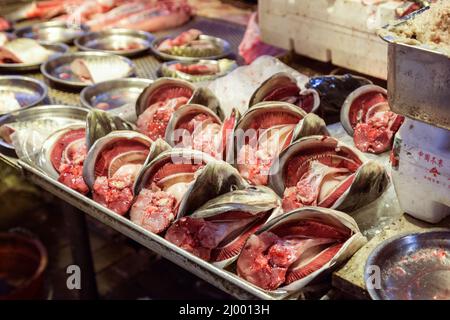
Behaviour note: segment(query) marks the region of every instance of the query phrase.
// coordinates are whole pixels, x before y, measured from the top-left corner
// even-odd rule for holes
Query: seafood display
[[[133,222],[154,233],[160,233],[166,230],[170,225],[179,215],[179,211],[182,206],[181,203],[198,173],[206,164],[216,160],[206,154],[198,151],[182,149],[171,149],[167,146],[163,147],[159,149],[164,151],[155,157],[142,171],[136,181],[134,188],[136,199],[130,211],[130,217]]]
[[[39,64],[47,60],[54,52],[45,48],[36,41],[36,40],[24,38],[21,38],[6,42],[3,46],[0,47],[0,63],[12,63],[10,64],[18,63],[35,64]]]
[[[235,61],[227,59],[221,59],[217,61],[205,60],[201,60],[197,62],[182,62],[176,61],[163,63],[160,70],[161,74],[165,77],[181,78],[182,79],[193,82],[209,81],[225,75],[237,67],[237,65]]]
[[[237,274],[249,282],[265,290],[272,291],[277,291],[285,295],[298,291],[320,275],[339,265],[366,243],[366,239],[361,234],[355,221],[347,215],[338,211],[320,208],[307,207],[290,212],[274,219],[269,222],[254,234],[250,236],[237,260]]]
[[[118,131],[112,132],[96,141],[89,150],[84,163],[83,170],[83,177],[86,183],[92,192],[95,201],[110,209],[118,214],[123,215],[127,213],[131,206],[133,201],[133,185],[135,180],[143,166],[147,158],[152,142],[148,137],[134,131]]]
[[[224,50],[223,46],[214,38],[203,34],[203,32],[197,29],[191,29],[184,32],[173,38],[166,38],[161,41],[155,43],[155,49],[160,52],[173,56],[203,58],[218,56],[222,54]]]
[[[377,199],[387,188],[389,180],[385,167],[374,160],[368,160],[357,150],[340,142],[335,138],[327,136],[308,136],[295,142],[281,152],[278,166],[271,166],[269,174],[269,186],[279,195],[283,198],[282,203],[283,209],[287,211],[306,206],[316,206],[335,209],[346,212],[351,212]]]
[[[216,158],[225,160],[231,147],[234,128],[238,119],[238,113],[233,113],[226,119],[222,121],[223,116],[221,112],[215,112],[211,109],[202,105],[196,104],[185,104],[173,113],[167,125],[165,139],[170,145],[183,148],[188,148],[204,152]]]
[[[391,111],[387,99],[387,91],[380,87],[373,85],[365,85],[352,92],[345,101],[341,110],[341,122],[347,133],[353,136],[355,145],[360,150],[364,152],[379,153],[390,150],[393,140],[394,135],[399,129],[404,120],[404,116],[398,115]]]
[[[70,125],[50,135],[44,143],[39,158],[39,166],[49,175],[70,188],[84,194],[88,193],[89,189],[84,180],[83,175],[83,167],[87,152],[96,140],[104,136],[113,131],[134,129],[131,125],[117,117],[108,115],[105,111],[92,110],[87,115],[85,124]]]
[[[166,78],[160,78],[144,90],[139,97],[136,104],[137,126],[139,131],[154,140],[164,137],[169,120],[173,112],[181,106],[187,103],[192,98],[195,88],[188,82],[181,80]]]
[[[314,114],[306,114],[302,109],[298,108],[294,105],[284,102],[263,102],[253,106],[245,113],[237,124],[234,137],[235,141],[236,164],[239,171],[250,183],[258,185],[267,185],[270,167],[278,165],[274,161],[282,150],[283,150],[299,137],[321,134],[328,134],[324,121]]]
[[[72,71],[81,81],[91,83],[98,83],[104,81],[111,80],[128,76],[132,70],[132,68],[127,62],[123,60],[116,59],[115,60],[113,56],[109,57],[95,57],[88,59],[78,58],[74,60],[70,65]]]
[[[308,113],[317,111],[320,101],[318,93],[313,89],[308,89],[302,90],[298,85],[296,80],[290,75],[286,73],[278,73],[271,76],[258,87],[249,100],[249,105],[250,107],[260,102],[269,101],[280,101],[289,103],[297,106]]]
[[[84,161],[87,153],[86,138],[86,129],[84,125],[73,125],[56,132],[47,139],[43,146],[40,161],[42,167],[60,182],[72,189],[77,191],[82,194],[86,194],[90,191],[84,180],[82,174]]]
[[[247,186],[247,188],[229,191],[208,201],[192,213],[176,221],[167,231],[165,238],[180,247],[203,259],[222,267],[227,265],[237,258],[247,238],[257,230],[266,222],[276,214],[279,203],[279,198],[271,189],[262,186],[254,187]]]

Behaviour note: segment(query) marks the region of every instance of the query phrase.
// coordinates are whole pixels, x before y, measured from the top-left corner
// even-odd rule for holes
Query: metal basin
[[[104,31],[88,33],[78,38],[74,41],[75,45],[81,50],[86,51],[99,51],[122,55],[125,56],[135,56],[144,52],[150,48],[151,43],[154,39],[154,36],[147,32],[128,29],[112,29]]]
[[[51,43],[64,43],[71,44],[75,38],[81,36],[90,29],[84,25],[69,24],[63,21],[50,21],[47,22],[36,24],[32,26],[26,27],[19,29],[14,33],[17,37],[22,38],[20,37],[30,38]]]
[[[373,250],[366,263],[364,275],[367,289],[372,299],[377,300],[450,300],[450,230],[438,230],[428,232],[405,235],[386,240]]]

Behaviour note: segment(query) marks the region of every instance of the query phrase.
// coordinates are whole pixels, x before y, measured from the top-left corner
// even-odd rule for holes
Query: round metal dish
[[[24,63],[0,63],[0,71],[29,71],[38,70],[40,65],[46,62],[34,64]],[[66,45],[61,43],[57,44],[53,44],[44,42],[40,42],[41,45],[47,49],[52,51],[55,53],[50,56],[48,60],[53,59],[69,51],[69,47]]]
[[[399,236],[386,240],[373,250],[366,263],[364,275],[366,287],[372,299],[377,300],[415,300],[450,299],[450,230],[440,230]]]
[[[125,77],[130,77],[134,75],[135,70],[135,66],[132,61],[124,57],[108,53],[91,51],[87,52],[79,52],[62,55],[48,61],[41,66],[41,71],[44,76],[52,85],[65,87],[66,88],[79,90],[92,84],[83,82],[71,71],[70,66],[71,62],[77,58],[81,58],[85,59],[103,57],[110,57],[114,59],[125,61],[131,67],[129,72]],[[65,73],[69,76],[65,79],[58,78],[60,73]],[[115,66],[111,65],[112,69]]]
[[[128,29],[112,29],[104,31],[88,33],[74,40],[74,44],[81,50],[86,51],[99,51],[127,56],[135,56],[149,49],[152,41],[154,40],[154,36],[147,32]]]
[[[157,49],[161,42],[172,37],[169,36],[157,39],[152,42],[151,47],[152,51],[158,56],[164,60],[168,60],[191,61],[196,61],[200,59],[207,60],[216,60],[227,56],[231,54],[232,50],[231,51],[231,46],[228,41],[220,38],[207,35],[200,35],[199,39],[204,39],[213,41],[222,48],[221,54],[210,56],[195,57],[181,56],[172,55],[167,53],[162,52]]]
[[[21,76],[0,76],[0,91],[13,92],[17,101],[20,105],[22,110],[42,103],[47,96],[48,92],[47,86],[40,81],[36,80],[32,78]]]
[[[22,28],[15,31],[14,33],[17,37],[21,37],[30,38],[51,43],[61,43],[59,42],[70,44],[72,43],[74,39],[86,33],[90,29],[86,26],[81,24],[82,25],[69,24],[63,21],[50,21],[41,23],[31,26]]]
[[[17,130],[23,128],[34,127],[32,128],[39,127],[43,123],[47,126],[52,126],[55,131],[71,124],[85,123],[85,120],[88,113],[88,109],[80,107],[61,105],[44,105],[42,106],[38,106],[31,108],[16,111],[0,117],[0,127],[5,124],[12,123],[18,123]],[[10,150],[14,150],[13,146],[0,138],[0,146]]]
[[[130,121],[134,121],[136,117],[135,110],[135,105],[138,98],[142,91],[154,81],[154,80],[137,78],[129,78],[125,79],[120,79],[102,82],[101,83],[92,85],[83,89],[80,94],[80,101],[83,106],[89,108],[94,108],[108,111]]]
[[[171,61],[162,63],[158,69],[158,76],[163,77],[168,77],[179,78],[188,81],[192,82],[211,81],[220,77],[224,76],[234,70],[237,66],[236,62],[230,64],[230,67],[223,71],[216,74],[208,75],[193,75],[179,71],[168,70],[168,66],[179,63],[184,65],[188,65],[196,63],[212,64],[216,65],[220,63],[216,60],[198,60],[196,61]]]

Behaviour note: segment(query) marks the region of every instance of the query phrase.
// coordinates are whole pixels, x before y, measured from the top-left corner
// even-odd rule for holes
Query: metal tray
[[[32,78],[21,76],[0,76],[0,91],[4,91],[13,92],[17,101],[18,101],[21,107],[20,111],[21,110],[37,105],[41,103],[47,98],[48,90],[46,85],[40,81]]]
[[[158,70],[158,76],[163,77],[173,77],[178,78],[192,82],[211,81],[220,77],[224,76],[234,70],[238,66],[234,60],[234,65],[230,65],[230,68],[224,71],[217,74],[211,75],[193,75],[178,71],[170,71],[165,73],[163,69],[173,64],[182,63],[180,64],[187,65],[199,62],[211,64],[218,64],[218,60],[208,60],[186,61],[178,61],[174,60],[176,61],[171,61],[162,63]]]
[[[42,63],[33,64],[21,63],[14,63],[4,64],[0,63],[0,72],[21,72],[38,70]],[[54,54],[49,57],[49,60],[53,59],[69,51],[69,47],[66,45],[61,43],[57,44],[53,44],[44,42],[39,42],[43,47],[54,52]]]
[[[74,43],[78,49],[85,51],[99,51],[127,56],[129,57],[141,54],[149,49],[152,41],[154,40],[154,36],[147,32],[128,29],[114,29],[98,32],[91,32],[77,38]],[[130,46],[136,46],[129,49],[122,49]]]
[[[14,33],[17,37],[21,37],[30,38],[51,43],[64,43],[71,44],[75,38],[79,37],[86,33],[89,29],[88,27],[82,24],[80,25],[69,24],[63,21],[49,21],[22,28],[15,31]]]
[[[154,40],[151,45],[151,48],[155,55],[159,57],[164,60],[168,60],[191,61],[196,61],[200,59],[207,60],[215,60],[226,57],[231,54],[232,50],[231,51],[231,46],[229,42],[223,39],[217,37],[206,35],[200,35],[200,39],[208,39],[215,42],[217,44],[222,47],[222,53],[218,55],[210,56],[198,57],[178,56],[165,53],[158,50],[157,48],[161,42],[172,37],[168,36]]]
[[[380,37],[388,43],[388,98],[391,109],[395,112],[423,122],[449,130],[450,130],[450,57],[438,51],[424,46],[407,44],[400,42],[393,33],[381,32]],[[399,25],[421,13],[429,8],[424,8],[408,16],[402,21],[395,25]],[[386,30],[394,25],[388,25],[383,28]]]
[[[83,89],[80,94],[80,100],[83,107],[90,108],[97,108],[103,110],[109,111],[127,120],[132,121],[136,120],[135,105],[137,99],[143,90],[154,81],[150,79],[134,78],[126,78],[102,82],[102,83],[92,85]]]
[[[70,124],[75,123],[85,122],[88,111],[87,109],[79,107],[63,105],[44,105],[42,106],[38,106],[22,110],[15,111],[11,113],[0,117],[0,126],[7,123],[31,121],[35,122],[44,121],[50,121],[55,126],[55,131]],[[13,151],[15,147],[1,139],[0,140],[0,151],[3,152],[5,148],[8,151]]]
[[[41,71],[44,76],[49,82],[53,86],[64,89],[80,90],[92,84],[79,81],[78,77],[75,76],[70,69],[70,63],[77,58],[81,58],[112,57],[119,60],[125,61],[131,68],[127,76],[128,77],[134,76],[135,70],[135,66],[132,61],[124,57],[108,53],[91,51],[87,52],[80,52],[67,54],[59,56],[48,61],[41,66]],[[59,79],[58,74],[63,72],[69,75],[69,79]]]
[[[428,232],[403,235],[386,240],[373,250],[366,263],[364,276],[367,289],[372,299],[377,300],[413,300],[450,299],[450,230],[437,230]]]

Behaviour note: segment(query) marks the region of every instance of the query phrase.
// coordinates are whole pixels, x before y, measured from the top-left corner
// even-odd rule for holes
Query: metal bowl
[[[220,54],[212,56],[191,57],[185,56],[181,56],[173,55],[159,51],[157,48],[161,43],[163,41],[167,39],[173,38],[174,37],[168,36],[154,40],[151,45],[151,48],[155,55],[159,57],[164,60],[168,60],[191,61],[196,61],[201,59],[206,60],[215,60],[226,57],[226,56],[230,55],[232,51],[231,46],[228,41],[217,37],[206,35],[200,35],[199,39],[205,39],[210,40],[214,42],[222,48],[222,52]]]
[[[0,72],[14,72],[31,71],[38,70],[40,65],[46,62],[42,63],[33,64],[25,63],[0,63]],[[47,49],[52,51],[55,53],[50,56],[48,60],[53,59],[69,51],[69,47],[66,45],[61,43],[57,44],[48,43],[44,42],[40,42],[41,45]]]
[[[151,43],[154,39],[153,35],[147,32],[128,29],[114,29],[98,32],[90,32],[74,40],[74,43],[78,49],[85,51],[99,51],[127,56],[135,56],[144,52],[150,48]]]
[[[48,92],[47,86],[40,81],[36,80],[32,78],[21,76],[0,76],[0,91],[13,92],[22,109],[25,109],[37,105],[41,103],[46,99]]]
[[[80,98],[81,103],[84,107],[105,110],[122,117],[126,120],[132,121],[136,120],[135,104],[141,92],[153,82],[154,80],[137,78],[129,78],[125,79],[120,79],[102,82],[85,88],[81,91]]]
[[[121,60],[127,63],[131,67],[129,72],[126,77],[134,76],[135,70],[135,66],[132,61],[124,57],[109,53],[89,51],[90,52],[79,52],[62,55],[48,61],[41,66],[41,71],[45,78],[49,81],[51,85],[68,89],[80,90],[92,84],[80,81],[77,76],[73,74],[70,68],[70,65],[72,61],[78,58],[86,58],[84,59],[103,57],[112,57],[110,58]],[[62,73],[68,74],[67,79],[61,79],[58,75]]]
[[[84,123],[88,112],[87,108],[63,105],[44,105],[17,111],[0,117],[0,127],[5,124],[14,123],[23,123],[24,129],[28,126],[35,127],[41,122],[51,123],[55,131],[71,124]],[[15,150],[12,145],[0,138],[0,147],[2,147],[11,150]]]
[[[86,33],[89,29],[88,27],[82,24],[78,25],[72,24],[67,23],[63,21],[49,21],[22,28],[15,31],[14,33],[18,38],[22,37],[36,39],[36,40],[45,41],[49,43],[61,43],[59,42],[70,44],[72,43],[74,39]]]
[[[377,300],[415,300],[450,299],[450,230],[440,230],[399,236],[386,240],[373,250],[366,263],[364,275],[367,289],[372,299]]]
[[[184,65],[188,65],[200,62],[206,64],[217,65],[220,63],[216,60],[198,60],[196,61],[171,61],[165,62],[161,64],[158,70],[158,76],[163,77],[170,77],[179,78],[188,81],[192,82],[211,81],[220,77],[224,76],[234,70],[237,66],[236,62],[232,60],[234,63],[230,63],[229,68],[223,70],[218,73],[210,75],[193,75],[179,71],[175,71],[167,69],[172,65],[180,63]]]

